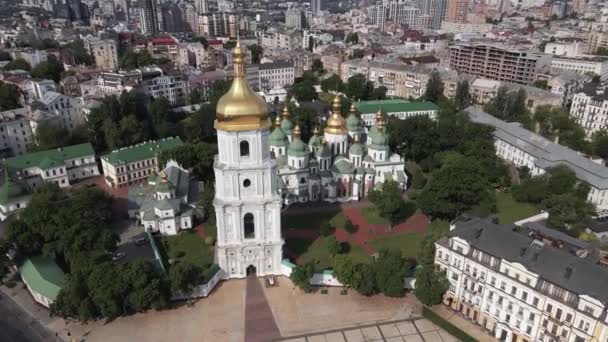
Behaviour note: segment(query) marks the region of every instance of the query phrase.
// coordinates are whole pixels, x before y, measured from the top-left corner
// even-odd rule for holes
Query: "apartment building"
[[[56,116],[47,112],[27,106],[27,107],[1,112],[0,113],[0,157],[9,157],[22,155],[26,153],[28,146],[34,143],[34,133],[37,126],[41,123],[46,121],[55,124],[60,123]]]
[[[81,83],[80,87],[80,91],[83,97],[101,97],[113,95],[119,95],[124,91],[128,92],[136,88],[143,79],[143,73],[139,70],[132,70],[134,71],[104,72],[99,73],[96,78],[90,81]],[[158,75],[162,74],[159,68]]]
[[[194,43],[180,44],[179,47],[177,65],[181,67],[190,66],[198,68],[201,68],[206,66],[208,62],[207,59],[207,54],[204,46],[199,42]]]
[[[584,88],[588,84],[593,81],[591,75],[583,75],[572,72],[561,72],[557,75],[550,78],[547,82],[547,87],[550,92],[562,98],[562,106],[566,108],[570,108],[574,95]]]
[[[32,68],[33,68],[39,64],[48,61],[48,55],[46,50],[41,50],[29,49],[27,50],[14,50],[10,53],[13,60],[16,59],[22,59],[28,62]]]
[[[410,4],[404,2],[390,1],[392,2],[381,3],[367,7],[367,15],[371,24],[377,25],[380,30],[383,30],[387,22],[391,22],[408,25],[409,28],[414,28],[418,27],[418,19],[421,13],[420,9],[409,5]]]
[[[554,57],[551,62],[551,68],[556,70],[569,71],[575,72],[579,74],[594,74],[599,76],[602,81],[608,80],[608,57],[594,56],[596,57],[578,58]]]
[[[10,174],[25,181],[32,188],[34,188],[43,182],[54,183],[61,187],[68,187],[76,182],[80,180],[99,175],[99,169],[95,160],[95,153],[90,143],[75,145],[49,150],[36,152],[6,159],[3,166],[7,167]]]
[[[449,66],[453,69],[465,74],[482,77],[493,80],[525,84],[533,82],[541,56],[540,54],[530,52],[507,47],[482,43],[462,43],[449,47]]]
[[[469,4],[469,0],[447,0],[447,10],[446,17],[445,21],[449,22],[462,23],[467,23],[467,17]]]
[[[265,49],[284,49],[291,50],[301,46],[301,41],[302,37],[300,32],[297,30],[270,30],[260,34],[258,38],[260,45]]]
[[[578,179],[588,184],[590,189],[587,199],[598,211],[608,209],[608,168],[587,158],[576,151],[549,140],[539,135],[525,129],[518,123],[509,123],[496,118],[475,107],[470,107],[466,110],[471,121],[495,127],[494,133],[496,153],[498,157],[518,167],[527,167],[532,176],[542,175],[549,168],[561,165],[566,166],[574,172]]]
[[[435,266],[446,273],[450,286],[444,297],[444,304],[463,315],[471,321],[479,325],[499,341],[536,342],[580,342],[605,341],[608,337],[608,324],[606,310],[608,306],[608,292],[605,287],[608,282],[608,270],[596,263],[585,248],[585,243],[536,223],[529,223],[517,228],[514,224],[498,225],[489,220],[477,218],[451,225],[448,235],[436,242]]]
[[[597,31],[593,31],[588,34],[587,40],[588,48],[587,52],[590,54],[595,54],[598,48],[608,48],[608,32]]]
[[[198,21],[199,25],[198,31],[201,35],[209,37],[227,36],[236,37],[239,28],[237,15],[232,13],[219,12],[217,13],[207,13],[199,15]]]
[[[26,101],[35,101],[41,99],[46,93],[50,91],[55,92],[59,90],[56,84],[53,80],[43,79],[44,80],[36,79],[31,79],[26,81],[24,90],[26,94]]]
[[[292,85],[294,82],[295,77],[293,64],[291,62],[277,61],[278,62],[260,64],[258,69],[259,77],[260,89],[264,89],[267,90],[275,88],[281,88]]]
[[[176,106],[185,104],[187,93],[187,83],[181,73],[175,73],[171,74],[163,75],[148,79],[144,79],[143,86],[144,93],[148,96],[155,98],[163,97],[167,99],[172,106]]]
[[[101,40],[95,40],[90,42],[90,53],[93,57],[97,68],[104,70],[109,70],[111,71],[117,69],[118,65],[118,54],[116,41],[109,39],[105,39]]]
[[[178,137],[173,137],[154,141],[150,141],[112,151],[111,153],[101,157],[102,168],[106,183],[112,187],[121,187],[144,181],[150,176],[159,172],[158,160],[157,157],[163,151],[172,149],[183,144],[182,140]]]
[[[323,64],[324,68],[327,72],[339,75],[341,74],[342,64],[346,59],[346,52],[339,47],[334,45],[330,45],[321,53],[320,59]]]
[[[562,106],[562,97],[547,90],[541,89],[536,87],[518,84],[491,80],[481,78],[477,78],[472,82],[470,84],[470,93],[474,102],[478,104],[487,104],[495,97],[501,87],[506,88],[509,93],[514,92],[518,92],[520,89],[525,91],[526,95],[526,105],[532,112],[539,106],[549,105],[550,106]]]
[[[37,103],[41,105],[42,109],[52,114],[56,115],[63,126],[66,130],[71,131],[77,128],[85,123],[85,119],[82,108],[82,103],[81,98],[67,96],[56,92],[49,91],[42,96]]]
[[[608,95],[604,88],[598,88],[590,83],[589,85],[573,95],[572,104],[570,110],[570,114],[584,129],[587,136],[591,137],[594,133],[606,130],[608,127]]]

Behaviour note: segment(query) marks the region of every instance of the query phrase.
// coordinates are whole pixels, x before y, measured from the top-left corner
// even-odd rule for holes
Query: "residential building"
[[[68,187],[78,181],[84,179],[100,175],[95,158],[95,153],[90,143],[84,144],[74,145],[45,151],[33,152],[20,156],[9,158],[4,161],[4,166],[7,167],[11,177],[15,176],[24,180],[32,188],[34,188],[43,182],[54,183],[61,187]]]
[[[209,12],[209,7],[208,0],[196,0],[195,5],[197,12],[201,14],[205,14]]]
[[[37,126],[44,121],[54,124],[61,124],[56,116],[50,113],[37,109],[35,109],[30,106],[25,107],[2,112],[0,112],[0,156],[5,157],[18,156],[26,153],[28,146],[34,144],[34,133]]]
[[[96,67],[103,70],[109,70],[111,71],[117,69],[118,65],[118,58],[117,45],[115,40],[109,39],[105,39],[91,42],[90,47],[90,52],[94,59]]]
[[[591,31],[588,36],[587,39],[588,48],[587,52],[590,54],[595,54],[599,48],[608,48],[608,32],[600,31]]]
[[[479,325],[499,341],[549,342],[553,341],[586,342],[605,340],[608,334],[606,316],[608,297],[604,284],[608,283],[608,270],[596,263],[585,249],[570,246],[569,241],[573,240],[576,245],[585,244],[580,241],[537,224],[524,224],[523,228],[510,224],[499,225],[489,220],[476,218],[463,222],[458,222],[450,227],[447,237],[442,238],[435,243],[435,266],[446,274],[449,284],[449,288],[443,299],[444,304],[464,315],[470,321]]]
[[[421,14],[421,18],[420,18],[423,22],[423,24],[419,26],[423,27],[436,30],[440,28],[443,21],[445,21],[447,9],[447,0],[420,0],[416,2],[416,6],[420,8]]]
[[[28,185],[20,179],[12,179],[6,172],[5,174],[3,183],[0,187],[0,221],[4,221],[14,213],[26,207],[31,198],[32,192]]]
[[[47,308],[55,301],[61,289],[65,283],[65,274],[50,256],[43,256],[32,256],[24,259],[17,263],[17,267],[20,277],[35,301],[39,304]]]
[[[289,62],[277,61],[279,62],[260,64],[258,69],[259,75],[260,89],[268,90],[275,88],[280,88],[292,85],[294,82],[295,77],[293,64]]]
[[[368,18],[371,24],[377,25],[380,30],[384,30],[385,24],[388,22],[392,22],[406,25],[410,28],[418,28],[418,19],[420,15],[420,9],[409,5],[408,3],[395,1],[381,3],[368,7],[367,12]]]
[[[104,72],[99,73],[95,79],[85,82],[80,84],[81,93],[83,97],[100,97],[100,98],[111,95],[119,95],[124,91],[128,92],[138,87],[139,83],[144,79],[141,70],[134,70],[132,71]],[[158,75],[162,75],[162,71],[158,69]]]
[[[591,137],[594,133],[604,131],[608,128],[608,95],[603,87],[598,87],[594,84],[590,84],[574,94],[570,111],[570,115],[575,119],[577,123],[581,125],[585,131],[587,136]]]
[[[495,128],[494,134],[496,151],[497,156],[513,164],[517,167],[527,167],[531,175],[535,176],[544,174],[548,168],[563,165],[569,167],[576,175],[578,179],[587,183],[590,188],[587,200],[594,205],[597,210],[608,210],[608,168],[587,158],[578,152],[552,141],[525,129],[518,123],[509,123],[498,119],[474,107],[470,107],[466,110],[471,121],[491,126]]]
[[[602,57],[596,56],[594,57],[566,58],[567,57],[554,57],[551,62],[551,68],[556,70],[571,71],[581,74],[594,74],[599,76],[602,81],[608,80],[608,57]]]
[[[180,44],[179,47],[177,66],[190,66],[198,68],[204,68],[207,64],[207,55],[206,50],[202,43],[199,42],[195,43]]]
[[[106,155],[101,157],[102,168],[106,183],[112,187],[121,187],[130,185],[144,181],[149,177],[158,173],[159,171],[157,156],[162,152],[184,144],[179,137],[173,137],[154,141],[150,141],[127,147],[117,149]]]
[[[285,24],[286,28],[292,29],[300,29],[306,26],[305,19],[303,18],[303,14],[301,10],[298,8],[293,7],[288,9],[285,13]]]
[[[199,190],[191,176],[189,171],[181,167],[177,162],[170,160],[159,174],[148,177],[146,185],[141,184],[129,188],[128,201],[128,208],[129,216],[140,221],[146,231],[157,232],[163,235],[176,235],[182,230],[193,228],[193,208],[196,202],[196,196]]]
[[[82,109],[82,102],[80,98],[72,97],[55,92],[50,91],[46,93],[38,100],[37,105],[40,105],[42,109],[57,116],[65,129],[71,131],[81,126],[85,123],[85,118]]]
[[[321,54],[320,59],[323,64],[324,68],[328,73],[332,73],[337,75],[341,75],[342,64],[346,59],[347,55],[344,50],[334,45],[330,45],[329,47],[324,50]]]
[[[586,53],[588,49],[587,45],[580,39],[564,39],[553,42],[548,42],[545,46],[544,53],[551,54],[555,56],[572,57],[577,57]]]
[[[175,72],[171,74],[163,75],[148,79],[143,81],[143,89],[145,94],[153,98],[165,97],[172,106],[184,105],[187,94],[187,83],[184,78],[183,74]]]
[[[468,0],[447,0],[447,12],[445,21],[459,23],[466,23],[467,19],[468,10],[469,2]]]
[[[208,37],[227,36],[236,37],[238,32],[238,18],[236,14],[223,12],[217,12],[213,13],[208,13],[199,15],[198,23],[199,23],[198,33],[202,35]]]
[[[547,89],[552,93],[561,97],[562,98],[562,102],[561,106],[565,108],[570,108],[573,100],[574,94],[578,93],[584,86],[592,81],[592,77],[589,75],[583,75],[572,72],[561,72],[557,75],[550,78],[547,82]]]
[[[152,34],[156,34],[160,32],[159,19],[159,15],[157,5],[157,0],[141,0],[139,4],[140,8],[140,28],[143,33]]]
[[[165,57],[173,62],[177,61],[179,53],[179,48],[178,39],[171,37],[153,37],[147,41],[146,47],[152,56],[157,57]]]
[[[321,2],[321,0],[310,0],[310,6],[311,10],[314,15],[318,14],[322,9]]]
[[[26,101],[35,101],[39,100],[48,92],[57,92],[58,90],[56,83],[52,80],[45,79],[43,80],[31,79],[26,82],[26,90],[25,88],[26,96]]]
[[[506,88],[509,93],[518,91],[521,89],[525,91],[526,95],[526,107],[533,112],[537,107],[546,105],[553,106],[561,106],[563,102],[562,97],[546,90],[531,86],[513,83],[496,81],[480,78],[476,78],[470,85],[470,91],[473,101],[478,104],[486,104],[492,100],[496,95],[500,87]]]
[[[46,50],[26,49],[28,50],[12,50],[11,55],[12,59],[22,59],[28,62],[32,68],[33,68],[39,64],[48,61],[48,55]]]
[[[441,25],[441,30],[442,32],[455,34],[464,32],[484,34],[493,30],[495,25],[487,23],[461,23],[445,21]]]
[[[259,44],[265,49],[283,49],[292,50],[300,46],[302,37],[300,32],[296,30],[270,30],[260,34],[259,39]]]
[[[499,45],[493,45],[482,43],[462,43],[448,47],[450,50],[449,59],[449,66],[453,69],[465,74],[483,77],[488,79],[523,84],[532,83],[536,74],[537,66],[542,55]]]
[[[362,101],[354,103],[355,107],[360,114],[360,118],[365,126],[369,127],[373,126],[378,109],[379,107],[388,116],[393,116],[402,120],[413,116],[424,115],[432,119],[435,119],[438,111],[438,106],[431,102],[414,102],[403,100],[376,100],[374,101]]]

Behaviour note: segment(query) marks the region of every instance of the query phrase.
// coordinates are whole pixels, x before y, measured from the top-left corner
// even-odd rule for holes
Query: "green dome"
[[[331,157],[331,154],[327,144],[321,144],[321,147],[315,152],[315,156],[318,158],[324,158]]]
[[[288,155],[293,156],[299,156],[297,157],[305,156],[308,151],[307,145],[299,138],[295,138],[289,145],[287,149]]]
[[[350,146],[348,152],[353,155],[363,155],[363,145],[357,142]]]
[[[6,176],[4,184],[0,188],[0,204],[7,204],[19,198],[30,195],[29,189],[25,186],[17,182],[12,181]]]
[[[348,131],[360,131],[361,129],[361,122],[360,118],[356,115],[351,113],[347,118],[346,120],[346,124]]]
[[[320,146],[321,144],[321,137],[315,134],[310,139],[308,145],[312,147],[315,146]]]
[[[286,146],[288,142],[288,140],[287,136],[282,129],[277,127],[272,132],[270,136],[270,144],[274,146]]]
[[[371,141],[373,145],[384,146],[388,145],[388,138],[386,134],[382,131],[378,131],[371,137],[372,139],[372,141]]]
[[[288,118],[285,117],[281,122],[281,128],[285,134],[290,135],[291,135],[294,125],[292,121]]]

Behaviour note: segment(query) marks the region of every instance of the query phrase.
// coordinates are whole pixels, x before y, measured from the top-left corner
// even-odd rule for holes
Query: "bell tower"
[[[216,187],[214,203],[217,227],[217,246],[216,250],[219,266],[225,273],[227,278],[241,278],[254,271],[259,276],[279,273],[282,255],[281,219],[280,215],[281,201],[277,186],[277,167],[270,154],[270,122],[265,101],[251,89],[246,79],[245,54],[238,42],[233,50],[234,72],[234,79],[230,89],[219,101],[216,109],[217,117],[214,125],[217,131],[218,143],[218,154],[215,158],[214,167]]]

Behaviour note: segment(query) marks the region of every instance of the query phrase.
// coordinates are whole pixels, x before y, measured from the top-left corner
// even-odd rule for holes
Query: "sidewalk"
[[[443,318],[448,321],[455,326],[464,331],[471,336],[476,339],[480,342],[494,342],[497,340],[492,336],[490,335],[480,327],[469,321],[465,319],[461,316],[444,305],[440,304],[432,307],[432,311]]]

